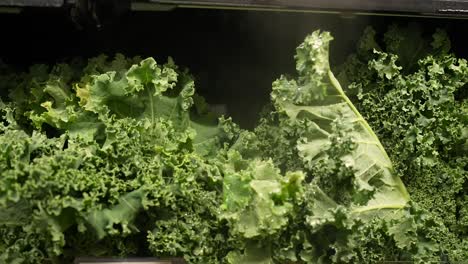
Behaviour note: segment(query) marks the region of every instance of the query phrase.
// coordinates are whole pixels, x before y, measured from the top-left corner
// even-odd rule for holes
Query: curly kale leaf
[[[367,123],[344,93],[340,85],[330,70],[328,62],[328,47],[331,36],[327,33],[313,32],[298,49],[297,66],[299,76],[298,80],[287,81],[284,77],[274,83],[272,96],[276,109],[282,116],[284,124],[301,131],[296,147],[305,167],[310,168],[324,159],[334,159],[339,158],[344,165],[352,170],[355,178],[354,183],[359,190],[375,192],[367,203],[368,209],[376,205],[376,209],[383,208],[401,208],[406,204],[409,198],[405,188],[398,176],[394,174],[392,164],[379,140]],[[338,129],[349,138],[353,146],[350,153],[333,153],[331,158],[325,151],[333,144],[332,140]],[[339,127],[334,127],[337,122]]]
[[[393,25],[385,35],[383,49],[359,49],[341,68],[340,77],[348,83],[347,88],[353,97],[357,107],[364,117],[374,129],[394,162],[397,173],[401,176],[412,197],[424,210],[428,210],[444,224],[443,231],[437,232],[433,239],[437,241],[451,260],[460,261],[467,259],[465,242],[467,233],[466,217],[467,195],[468,174],[466,172],[468,161],[466,155],[468,118],[467,99],[464,93],[468,79],[468,69],[466,60],[456,58],[450,51],[450,41],[444,31],[436,30],[432,37],[432,42],[422,37],[421,32],[412,27],[403,29]],[[418,43],[426,52],[418,53],[410,48],[406,51],[407,43],[411,42],[415,36],[420,39]],[[361,43],[373,43],[377,42],[371,28],[367,29]],[[409,60],[410,51],[415,54],[414,59]]]
[[[251,248],[247,248],[244,254],[236,255],[238,261],[249,261],[251,253],[260,248],[262,252],[270,252],[261,260],[267,263],[347,263],[351,262],[372,263],[376,261],[395,260],[434,261],[438,259],[438,247],[426,232],[431,227],[440,226],[424,210],[414,208],[405,187],[393,167],[392,163],[378,137],[347,96],[331,72],[328,60],[329,43],[332,39],[329,33],[316,31],[299,46],[296,54],[298,78],[291,80],[282,77],[273,83],[272,99],[274,112],[268,113],[254,132],[243,132],[232,148],[250,158],[270,159],[285,172],[301,169],[305,174],[302,188],[296,192],[294,206],[287,212],[287,225],[272,234],[257,228],[252,234],[265,236],[261,241],[249,239]],[[260,205],[260,201],[248,198],[255,189],[249,182],[249,176],[239,177],[235,190],[239,197],[234,199],[246,207],[252,203]],[[230,202],[225,197],[225,204]],[[373,240],[366,240],[370,235]]]
[[[0,230],[2,237],[0,241],[0,263],[67,263],[74,257],[82,255],[107,256],[151,255],[166,256],[182,256],[191,263],[219,263],[231,248],[226,223],[218,219],[222,187],[222,173],[218,164],[207,157],[214,157],[223,144],[229,141],[231,125],[229,120],[219,120],[207,110],[205,101],[194,95],[193,81],[188,74],[176,71],[175,65],[159,66],[150,58],[134,64],[119,56],[111,63],[91,60],[89,65],[76,76],[68,73],[67,66],[58,66],[50,70],[41,66],[40,76],[29,77],[35,73],[21,75],[18,90],[10,93],[12,102],[1,103],[0,149],[0,204],[2,215]],[[30,84],[33,92],[27,94],[22,92]]]

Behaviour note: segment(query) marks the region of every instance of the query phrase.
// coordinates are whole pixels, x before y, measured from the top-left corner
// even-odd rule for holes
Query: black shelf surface
[[[468,0],[123,0],[119,2],[129,1],[136,5],[143,3],[150,10],[150,5],[190,8],[235,9],[247,9],[281,11],[316,12],[352,13],[361,14],[379,14],[388,15],[411,16],[452,17],[468,17]],[[78,1],[74,0],[0,0],[0,7],[61,7],[67,5],[73,5]],[[93,0],[97,3],[110,3],[113,1],[105,0]]]
[[[64,5],[64,0],[0,0],[0,6],[17,7],[60,7]]]
[[[277,10],[331,12],[358,13],[381,13],[405,15],[448,16],[459,16],[463,17],[468,15],[468,0],[150,0],[150,2],[158,4],[165,4],[186,7],[217,8],[263,9],[273,10]]]

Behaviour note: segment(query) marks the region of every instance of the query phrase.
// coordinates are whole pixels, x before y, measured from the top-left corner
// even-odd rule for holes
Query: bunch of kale
[[[296,57],[297,79],[282,77],[273,83],[271,103],[254,131],[242,130],[229,119],[211,113],[205,101],[195,93],[193,78],[186,72],[177,68],[171,59],[164,65],[157,64],[154,59],[128,58],[118,54],[113,60],[103,56],[91,59],[86,63],[75,61],[50,67],[36,64],[26,73],[13,72],[5,67],[0,68],[0,83],[3,96],[0,102],[0,263],[68,263],[76,256],[181,256],[191,263],[370,263],[391,260],[408,260],[424,263],[466,259],[467,235],[466,127],[467,117],[466,95],[456,92],[466,83],[468,76],[467,62],[449,55],[447,37],[441,32],[435,33],[432,47],[424,44],[419,53],[398,50],[405,45],[406,35],[394,34],[395,28],[385,35],[386,52],[379,48],[372,30],[367,30],[358,50],[338,71],[344,90],[331,71],[328,59],[329,44],[332,39],[329,33],[316,31],[298,47]],[[438,204],[446,206],[447,210],[439,210]]]
[[[468,128],[468,100],[467,93],[468,69],[466,60],[457,58],[450,51],[450,40],[444,31],[438,30],[430,37],[426,37],[422,29],[417,24],[411,24],[404,29],[393,24],[380,40],[378,35],[372,28],[367,28],[358,45],[357,53],[350,56],[340,68],[340,80],[348,86],[347,94],[351,95],[358,109],[374,130],[389,153],[398,174],[408,188],[411,198],[444,224],[435,237],[451,260],[464,261],[468,259]]]

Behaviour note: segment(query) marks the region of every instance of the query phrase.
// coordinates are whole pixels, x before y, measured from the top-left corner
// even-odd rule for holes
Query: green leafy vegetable
[[[120,66],[118,71],[99,73],[100,67],[90,66],[96,61],[92,60],[84,71],[94,68],[93,74],[64,79],[56,71],[42,74],[40,82],[28,76],[19,81],[18,90],[34,85],[35,91],[28,97],[25,92],[10,93],[13,100],[2,104],[2,125],[0,130],[1,160],[1,196],[2,214],[8,215],[12,209],[16,214],[1,219],[0,228],[4,238],[1,243],[0,260],[7,263],[65,263],[79,255],[116,256],[136,255],[184,256],[189,262],[218,263],[230,246],[225,232],[226,226],[218,218],[219,205],[221,201],[222,177],[219,166],[205,156],[214,154],[230,136],[222,132],[228,129],[228,120],[218,122],[214,116],[206,112],[203,101],[193,97],[193,82],[188,74],[178,71],[171,61],[165,66],[158,66],[151,58],[129,67],[118,55],[110,67]],[[190,108],[194,101],[199,104],[194,111]],[[16,99],[21,93],[21,101]]]
[[[432,43],[423,42],[424,37],[417,27],[402,30],[392,26],[381,44],[372,29],[366,29],[357,53],[339,68],[338,81],[330,69],[328,55],[331,35],[327,32],[314,31],[297,49],[296,60],[297,78],[281,77],[273,83],[270,103],[253,131],[242,130],[228,118],[217,116],[209,111],[209,105],[195,91],[195,83],[188,72],[179,69],[171,59],[163,66],[152,59],[98,56],[85,64],[77,60],[52,67],[37,64],[25,73],[16,73],[0,66],[2,98],[0,107],[0,263],[70,263],[76,256],[180,256],[190,263],[274,264],[278,263],[375,263],[380,261],[407,260],[417,263],[437,263],[442,260],[461,260],[466,256],[467,242],[466,182],[467,112],[466,96],[459,92],[467,80],[467,63],[448,54],[449,42],[442,31],[437,32]]]
[[[462,261],[468,259],[466,242],[467,235],[466,214],[463,208],[467,206],[467,186],[468,181],[466,149],[468,120],[467,101],[465,90],[468,79],[467,60],[457,58],[449,53],[450,42],[445,32],[439,29],[432,35],[432,42],[423,38],[421,30],[413,26],[404,29],[393,24],[384,37],[383,50],[373,44],[377,42],[373,29],[367,29],[359,45],[367,48],[358,50],[358,55],[352,55],[342,67],[339,76],[348,83],[349,92],[355,95],[356,105],[365,118],[376,131],[384,146],[388,151],[397,171],[407,186],[412,198],[423,208],[430,211],[444,225],[434,237],[451,260]],[[418,51],[410,47],[419,46]],[[414,59],[408,60],[411,53]]]
[[[291,261],[303,261],[309,263],[347,263],[351,262],[368,263],[390,259],[427,261],[437,259],[438,249],[430,238],[420,233],[430,226],[438,224],[412,206],[405,187],[394,170],[391,162],[378,138],[344,92],[330,70],[328,59],[328,50],[331,37],[328,33],[313,32],[298,48],[296,57],[298,74],[297,80],[289,80],[283,77],[274,82],[272,96],[275,111],[267,116],[256,130],[257,137],[251,137],[248,133],[243,139],[247,142],[238,143],[241,153],[253,153],[252,148],[260,148],[260,156],[272,157],[277,165],[287,171],[298,169],[306,172],[306,184],[301,192],[295,194],[300,197],[289,215],[289,225],[293,226],[292,230],[287,228],[279,235],[270,235],[271,244],[267,244],[266,248],[273,246],[273,258],[280,263]],[[277,157],[269,144],[271,138],[281,143],[274,146],[288,148],[281,151],[293,156],[287,159],[281,154]],[[368,244],[363,240],[371,233],[381,236],[378,240]],[[422,215],[418,219],[414,214]]]

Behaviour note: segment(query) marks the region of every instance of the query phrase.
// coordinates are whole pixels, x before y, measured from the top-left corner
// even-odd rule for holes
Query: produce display
[[[182,257],[189,263],[267,264],[272,263],[374,263],[397,260],[418,263],[452,263],[468,260],[468,103],[465,85],[468,81],[468,62],[451,54],[449,37],[440,29],[427,38],[417,27],[392,27],[382,35],[367,27],[356,51],[339,67],[331,69],[329,61],[330,32],[315,31],[299,46],[295,57],[297,73],[294,77],[282,76],[272,84],[271,102],[259,116],[258,126],[252,130],[242,129],[229,118],[215,115],[203,98],[195,93],[195,82],[188,71],[178,68],[170,57],[166,64],[159,64],[152,58],[128,58],[120,54],[111,59],[103,55],[84,62],[75,60],[53,66],[35,65],[27,72],[19,73],[6,66],[0,68],[0,263],[71,263],[75,257],[89,256],[124,257],[137,256]]]

